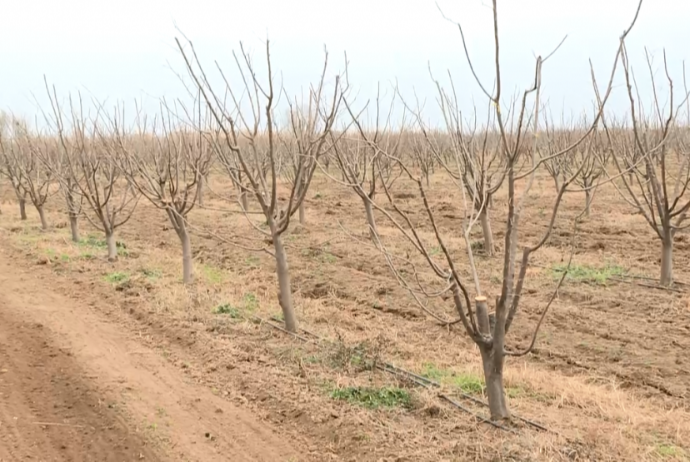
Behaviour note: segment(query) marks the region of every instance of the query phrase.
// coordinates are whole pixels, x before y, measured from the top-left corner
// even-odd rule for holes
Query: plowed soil
[[[101,462],[190,460],[199,461],[271,461],[286,460],[295,453],[272,432],[270,427],[199,386],[183,381],[176,370],[158,357],[155,352],[137,342],[135,336],[121,330],[90,307],[73,300],[66,299],[50,290],[52,282],[34,273],[24,271],[9,262],[5,252],[0,252],[0,461],[88,461]]]
[[[121,257],[108,263],[102,235],[82,220],[82,241],[72,244],[59,194],[48,204],[49,231],[40,231],[37,213],[30,209],[28,221],[19,221],[17,206],[7,190],[0,218],[0,364],[0,420],[0,460],[32,455],[36,460],[105,460],[144,456],[146,460],[256,460],[302,462],[627,461],[690,460],[690,237],[686,229],[676,234],[674,287],[658,288],[660,244],[642,216],[633,212],[610,185],[597,190],[591,216],[582,220],[573,236],[573,218],[583,210],[584,194],[567,194],[550,240],[532,258],[518,314],[507,339],[510,349],[528,346],[537,321],[553,293],[563,266],[573,252],[573,272],[558,292],[529,356],[508,359],[504,375],[511,412],[540,424],[545,432],[516,419],[504,430],[482,423],[487,410],[475,400],[485,400],[478,351],[459,325],[445,326],[430,317],[397,282],[381,253],[368,242],[363,205],[353,192],[320,174],[313,182],[306,205],[306,225],[292,224],[285,236],[301,339],[270,326],[281,326],[274,261],[270,255],[228,244],[239,241],[252,249],[266,244],[261,234],[229,203],[208,192],[205,206],[190,213],[195,280],[189,287],[182,284],[180,244],[165,215],[142,200],[130,221],[116,233]],[[464,242],[459,235],[462,195],[442,173],[434,175],[427,195],[462,279],[470,280]],[[538,242],[548,225],[553,197],[552,179],[540,176],[527,201],[519,236],[521,246]],[[399,206],[406,210],[436,259],[440,256],[416,186],[400,179],[393,192]],[[438,282],[394,227],[377,212],[378,230],[390,252],[412,260],[420,270],[418,277],[433,290]],[[500,292],[502,261],[482,253],[479,229],[472,237],[479,279],[490,301]],[[427,389],[378,368],[385,361],[442,383],[441,389]],[[499,192],[490,211],[498,254],[504,242],[506,194]],[[450,320],[455,316],[452,300],[437,296],[426,308]],[[400,393],[378,401],[365,401],[353,391],[367,389]],[[220,175],[212,177],[211,190],[232,194],[232,184]],[[439,397],[439,392],[452,397],[462,409]]]

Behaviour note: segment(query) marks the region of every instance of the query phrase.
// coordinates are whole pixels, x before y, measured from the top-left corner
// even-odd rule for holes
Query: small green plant
[[[79,241],[79,245],[82,246],[98,248],[107,248],[107,244],[105,240],[101,239],[94,235],[88,235],[87,237]]]
[[[484,390],[484,382],[482,378],[477,375],[470,373],[466,373],[458,374],[453,371],[446,369],[439,368],[435,365],[431,363],[425,363],[423,367],[422,375],[428,378],[447,385],[455,386],[465,393],[481,395]]]
[[[242,299],[244,309],[251,312],[255,311],[258,308],[259,304],[257,297],[252,293],[245,293]]]
[[[213,312],[216,314],[228,315],[231,319],[239,319],[242,317],[240,312],[241,311],[226,302],[214,308]]]
[[[66,254],[61,254],[60,256],[60,260],[65,263],[70,261],[70,256]]]
[[[484,251],[484,242],[482,241],[473,241],[470,246],[473,252],[478,252],[480,253]]]
[[[129,251],[125,243],[121,241],[116,241],[116,245],[117,253],[122,256],[126,256],[125,257],[129,256]]]
[[[314,199],[320,199],[322,198],[322,194],[320,192],[316,192],[315,196],[314,194]]]
[[[441,254],[441,250],[440,246],[433,246],[429,251],[429,255],[432,256],[438,255]]]
[[[48,248],[44,250],[44,253],[51,259],[56,256],[56,252],[55,250],[51,248]]]
[[[86,260],[91,260],[95,258],[95,256],[90,252],[83,252],[80,254],[80,258]]]
[[[141,274],[145,276],[147,279],[152,280],[156,280],[162,277],[162,273],[160,270],[156,269],[151,269],[145,268],[140,270]]]
[[[607,285],[608,281],[613,277],[626,275],[625,268],[615,265],[608,264],[604,267],[598,268],[586,265],[576,265],[572,264],[568,270],[567,265],[555,265],[552,269],[552,274],[554,279],[560,279],[564,271],[568,271],[566,280],[584,283],[602,285]]]
[[[129,278],[129,274],[125,272],[116,272],[118,271],[107,274],[105,277],[105,281],[112,284],[120,284],[126,282]]]
[[[663,458],[680,458],[684,460],[686,456],[686,452],[681,448],[672,444],[665,443],[657,444],[656,451]]]
[[[408,408],[412,407],[412,401],[410,393],[406,390],[395,387],[372,388],[366,387],[347,387],[335,389],[331,393],[331,398],[341,400],[370,409],[399,407]]]
[[[213,284],[219,284],[223,282],[225,278],[225,276],[221,269],[208,265],[203,265],[202,270],[203,274],[208,281]]]

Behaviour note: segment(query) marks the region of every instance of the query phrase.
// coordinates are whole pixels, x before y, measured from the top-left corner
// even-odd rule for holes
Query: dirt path
[[[50,282],[11,263],[9,257],[0,248],[0,462],[25,460],[48,461],[236,461],[279,461],[299,460],[293,450],[279,438],[271,428],[247,412],[214,395],[206,388],[189,383],[162,358],[87,306],[62,297],[50,289]]]

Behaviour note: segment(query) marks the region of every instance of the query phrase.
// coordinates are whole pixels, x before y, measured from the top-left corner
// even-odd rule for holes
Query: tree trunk
[[[70,223],[71,234],[71,238],[73,242],[78,243],[80,240],[78,221],[78,216],[75,214],[71,213],[69,217]]]
[[[36,206],[40,219],[41,223],[41,229],[43,230],[47,230],[48,226],[44,211],[43,206]]]
[[[106,233],[106,240],[108,252],[108,261],[113,262],[117,260],[117,247],[114,233],[115,232],[111,231]]]
[[[592,198],[591,195],[591,190],[586,188],[585,193],[586,199],[585,210],[585,214],[588,218],[590,215]]]
[[[306,223],[305,203],[306,202],[302,201],[299,206],[299,223],[304,226]]]
[[[240,194],[241,205],[244,211],[247,211],[248,209],[248,195],[246,190],[242,190]]]
[[[497,421],[510,418],[510,412],[509,412],[505,395],[503,380],[503,372],[502,361],[500,361],[500,367],[496,367],[496,361],[494,361],[494,354],[498,354],[492,350],[486,347],[480,347],[487,394],[491,418],[492,421]]]
[[[199,180],[199,181],[196,185],[196,199],[198,205],[199,203],[199,207],[204,207],[204,177],[202,176]]]
[[[20,216],[22,221],[27,220],[26,207],[26,199],[24,198],[19,198]]]
[[[290,277],[286,251],[282,243],[281,236],[274,232],[273,235],[273,243],[275,251],[276,265],[279,287],[279,301],[282,311],[286,328],[289,332],[296,333],[297,329],[297,324],[292,301]]]
[[[183,284],[190,284],[193,280],[193,264],[192,255],[191,244],[188,231],[187,232],[184,222],[181,227],[178,231],[178,235],[180,238],[182,246],[183,264]]]
[[[661,272],[660,279],[660,284],[663,286],[668,287],[672,284],[673,264],[673,238],[671,230],[664,231],[664,237],[662,240]]]
[[[370,199],[364,198],[363,200],[366,213],[367,225],[368,223],[370,237],[376,245],[376,233],[377,229],[376,227],[375,218],[372,205]]]
[[[485,205],[479,216],[483,234],[484,240],[484,247],[485,251],[488,256],[492,256],[494,250],[493,237],[488,213],[487,206]]]

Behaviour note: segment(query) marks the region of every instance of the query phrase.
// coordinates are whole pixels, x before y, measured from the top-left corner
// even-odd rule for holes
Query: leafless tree
[[[15,119],[12,124],[12,128],[7,140],[0,140],[0,154],[3,158],[2,169],[5,176],[10,179],[20,202],[20,209],[22,213],[22,219],[26,218],[24,207],[25,199],[27,195],[39,214],[42,229],[46,230],[48,226],[44,208],[50,194],[50,189],[53,182],[52,172],[40,160],[42,156],[50,156],[55,154],[47,152],[56,148],[46,136],[35,135],[31,133],[26,123]]]
[[[428,301],[450,294],[458,317],[458,321],[480,349],[491,416],[494,421],[510,417],[504,391],[503,372],[506,356],[521,356],[529,353],[534,346],[540,326],[557,293],[558,287],[544,308],[532,334],[531,343],[521,350],[506,347],[506,336],[518,311],[531,255],[544,245],[551,234],[563,196],[581,172],[577,169],[564,178],[555,196],[549,221],[543,234],[537,242],[523,245],[521,263],[517,266],[520,220],[538,169],[547,157],[539,153],[540,121],[539,117],[542,65],[551,55],[536,60],[534,82],[523,94],[517,110],[517,121],[509,124],[501,108],[501,74],[499,50],[497,0],[492,0],[495,44],[495,84],[493,92],[489,93],[476,74],[475,79],[494,108],[494,126],[484,128],[498,133],[500,142],[498,155],[504,172],[508,195],[505,218],[505,242],[503,252],[503,271],[500,295],[495,298],[495,313],[489,314],[488,299],[482,288],[469,239],[469,233],[478,220],[477,200],[485,205],[486,201],[474,187],[469,190],[462,184],[464,176],[455,177],[457,186],[463,195],[462,205],[466,211],[462,226],[467,267],[463,272],[458,264],[457,250],[450,246],[436,219],[423,178],[406,165],[406,161],[396,158],[408,179],[414,182],[419,190],[428,225],[432,232],[434,244],[440,248],[440,256],[431,253],[427,235],[420,231],[418,217],[414,220],[397,204],[393,195],[386,192],[386,197],[394,212],[390,213],[378,204],[373,205],[402,235],[409,245],[410,255],[416,254],[418,258],[393,254],[378,234],[378,245],[397,280],[415,299],[424,310],[431,313],[433,308]],[[588,128],[583,128],[582,136],[553,156],[566,156],[579,146],[594,143],[591,136],[600,120],[603,104]],[[618,50],[602,103],[607,102],[623,45]],[[462,28],[458,25],[467,59],[473,71]],[[465,274],[471,279],[475,293],[473,304]],[[632,24],[623,34],[621,43],[636,21],[641,1]],[[366,139],[376,149],[383,150],[371,139]],[[454,155],[462,156],[462,149],[456,149]],[[530,97],[533,97],[533,110],[529,110]],[[423,275],[421,265],[431,270]]]
[[[336,119],[342,98],[342,90],[338,76],[333,84],[332,97],[326,95],[328,83],[326,77],[328,62],[327,54],[319,83],[309,89],[308,100],[298,104],[295,100],[287,99],[290,110],[289,125],[281,128],[276,121],[276,106],[280,92],[276,92],[268,42],[266,46],[266,80],[262,82],[258,76],[256,67],[242,45],[240,54],[233,54],[241,79],[240,90],[227,78],[221,67],[217,67],[225,85],[224,92],[231,104],[230,109],[210,83],[191,42],[186,50],[177,39],[177,43],[188,71],[215,121],[217,130],[210,131],[218,160],[235,184],[254,195],[268,228],[268,232],[251,219],[252,214],[242,205],[242,211],[257,232],[272,244],[272,251],[265,248],[259,249],[270,253],[275,259],[279,290],[279,299],[287,331],[296,332],[297,322],[293,305],[287,254],[282,238],[290,223],[291,218],[298,210],[304,199],[320,158],[331,149],[330,134]],[[280,201],[280,167],[286,153],[280,153],[281,137],[292,137],[296,154],[292,158],[298,160],[293,181],[288,185],[287,200]],[[245,248],[257,250],[256,246],[242,245],[236,239],[217,237]],[[239,90],[249,101],[250,110],[242,108]],[[264,177],[262,165],[268,167],[268,178]],[[240,180],[241,173],[246,181]]]
[[[382,115],[380,111],[380,100],[377,96],[376,103],[376,116],[374,132],[367,135],[373,142],[368,144],[365,139],[358,135],[351,138],[343,138],[340,142],[336,142],[336,134],[331,134],[333,145],[333,155],[342,177],[341,182],[352,189],[362,199],[371,238],[374,239],[377,232],[376,223],[372,202],[375,198],[378,188],[383,187],[389,190],[402,173],[393,158],[397,157],[403,138],[405,123],[401,123],[399,132],[394,131],[392,125],[393,101],[382,126]],[[352,111],[350,105],[346,106],[355,123],[359,124],[358,117]],[[380,146],[391,156],[383,156],[377,146]],[[334,181],[338,180],[331,176]]]
[[[111,117],[106,116],[100,106],[98,115],[91,119],[84,114],[81,96],[79,96],[78,104],[74,104],[73,100],[69,98],[69,112],[71,119],[69,134],[66,130],[59,132],[63,144],[69,153],[65,158],[69,169],[69,174],[77,186],[91,213],[83,214],[90,224],[104,233],[107,246],[108,261],[116,261],[118,252],[115,234],[116,229],[125,224],[131,218],[140,197],[137,190],[127,181],[117,163],[117,155],[119,151],[119,139],[126,138],[126,132],[122,124],[121,115],[117,109]],[[54,97],[57,112],[62,113],[61,107]]]
[[[604,122],[605,131],[613,150],[612,161],[616,168],[618,181],[613,183],[620,195],[642,215],[661,241],[661,260],[660,285],[669,286],[673,283],[673,242],[676,231],[688,225],[683,225],[690,207],[690,197],[686,194],[690,183],[690,151],[684,131],[678,127],[677,116],[688,101],[688,89],[684,79],[683,97],[677,105],[674,96],[674,83],[669,73],[665,52],[663,58],[664,74],[668,85],[669,101],[666,110],[659,101],[655,76],[652,68],[651,57],[646,55],[653,91],[653,116],[647,116],[639,100],[638,88],[628,58],[627,51],[624,45],[622,56],[623,68],[630,106],[630,120],[631,130]]]
[[[51,106],[52,114],[44,114],[44,118],[49,127],[57,133],[56,148],[51,152],[46,152],[41,157],[42,162],[53,174],[59,183],[61,193],[65,201],[67,214],[69,219],[72,242],[80,242],[79,217],[82,213],[83,197],[79,188],[79,184],[70,166],[76,157],[76,139],[74,135],[83,132],[84,126],[72,131],[71,135],[66,132],[65,120],[66,116],[62,112],[59,105],[55,88],[50,88],[46,80],[46,89]],[[77,122],[83,124],[82,120]]]
[[[502,146],[496,131],[488,129],[492,126],[491,118],[480,134],[478,129],[476,113],[471,121],[464,120],[459,105],[457,93],[451,81],[451,91],[446,91],[441,85],[439,81],[435,81],[438,93],[439,104],[446,127],[446,132],[431,131],[423,122],[421,110],[414,111],[418,125],[422,132],[424,144],[444,171],[451,176],[454,183],[463,185],[468,197],[472,198],[474,207],[479,219],[484,240],[483,247],[486,255],[492,256],[495,249],[489,214],[489,206],[493,196],[500,188],[505,178],[506,169],[504,163],[505,159],[501,152]],[[489,111],[489,118],[494,114]]]
[[[27,220],[26,207],[26,198],[27,194],[23,187],[23,171],[17,166],[13,156],[4,154],[9,152],[11,143],[10,142],[14,132],[13,127],[13,118],[3,112],[0,112],[0,174],[8,179],[18,201],[21,220]]]
[[[125,137],[118,133],[116,135],[119,164],[127,179],[138,191],[156,207],[165,211],[181,243],[182,248],[183,280],[185,284],[191,283],[193,278],[193,263],[189,229],[187,223],[189,213],[196,204],[200,190],[198,186],[208,172],[212,151],[211,146],[199,130],[175,127],[173,121],[174,117],[165,105],[159,120],[155,121],[150,134],[145,120],[140,120],[139,132],[134,136]]]

